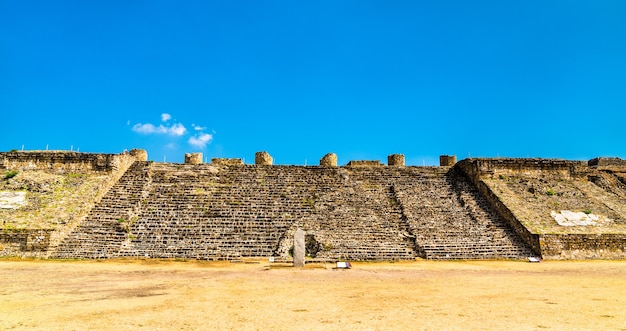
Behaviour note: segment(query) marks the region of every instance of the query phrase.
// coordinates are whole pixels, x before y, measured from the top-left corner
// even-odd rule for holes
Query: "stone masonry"
[[[269,153],[263,151],[261,152],[257,152],[255,155],[255,164],[258,165],[272,165],[273,163],[273,159],[270,155]]]
[[[129,256],[166,258],[231,259],[275,256],[288,259],[294,233],[298,227],[307,232],[309,257],[318,259],[381,260],[413,259],[419,257],[432,259],[523,258],[533,254],[481,199],[464,177],[437,167],[340,167],[334,168],[290,166],[257,167],[253,166],[178,165],[137,162],[102,200],[83,224],[59,248],[53,256],[61,258],[105,258]]]
[[[329,153],[324,156],[324,157],[320,159],[320,166],[325,167],[337,167],[338,163],[338,159],[336,154],[332,153]]]
[[[405,158],[403,154],[392,154],[388,156],[388,165],[391,166],[405,166]]]
[[[83,219],[59,236],[56,229],[25,229],[5,232],[0,237],[0,254],[64,258],[95,258],[134,257],[230,260],[248,257],[275,257],[288,260],[294,248],[294,236],[298,229],[304,230],[307,259],[326,260],[411,260],[416,258],[437,259],[523,259],[532,256],[554,259],[583,258],[624,258],[626,254],[626,185],[623,180],[624,163],[617,159],[601,159],[591,162],[536,159],[469,159],[456,163],[454,157],[446,158],[444,167],[425,167],[403,166],[403,158],[390,154],[388,167],[377,161],[351,161],[347,166],[337,167],[330,153],[320,161],[321,166],[271,166],[272,159],[267,152],[258,152],[254,165],[246,165],[239,159],[213,159],[211,164],[198,163],[174,164],[147,162],[145,151],[135,150],[121,155],[62,152],[18,152],[0,153],[0,166],[5,170],[41,169],[53,173],[107,172],[114,181],[105,187]],[[593,227],[562,227],[549,218],[552,206],[558,206],[567,210],[603,215],[603,223]]]
[[[186,153],[184,157],[184,163],[187,164],[202,164],[203,162],[203,154],[201,153]]]
[[[440,166],[453,166],[456,164],[457,160],[456,156],[452,155],[453,156],[447,155],[441,155],[440,158]]]
[[[244,163],[242,159],[238,158],[212,158],[210,162],[214,165],[243,165]]]

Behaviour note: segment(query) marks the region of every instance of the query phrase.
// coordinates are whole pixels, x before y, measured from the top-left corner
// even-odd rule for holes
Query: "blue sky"
[[[0,152],[15,149],[71,149],[89,152],[119,153],[125,149],[144,148],[154,161],[182,162],[185,152],[203,152],[206,157],[238,157],[252,164],[256,151],[268,151],[278,164],[317,164],[324,153],[337,152],[340,164],[365,159],[386,161],[388,154],[403,153],[409,165],[436,165],[440,154],[454,154],[460,159],[468,157],[537,157],[585,160],[599,156],[626,157],[626,1],[165,1],[52,1],[0,0]]]

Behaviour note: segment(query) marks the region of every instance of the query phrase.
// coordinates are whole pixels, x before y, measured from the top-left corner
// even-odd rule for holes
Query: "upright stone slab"
[[[297,229],[294,236],[293,262],[293,267],[304,267],[305,261],[304,262],[305,254],[305,232],[301,229]]]

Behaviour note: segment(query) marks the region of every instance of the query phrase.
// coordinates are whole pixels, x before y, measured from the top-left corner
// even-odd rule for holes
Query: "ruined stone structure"
[[[480,193],[530,247],[545,258],[553,259],[626,258],[626,187],[614,172],[600,169],[591,161],[595,166],[589,167],[587,162],[543,159],[467,159],[457,163],[456,167],[466,174]],[[553,216],[564,212],[589,213],[592,225],[584,226],[560,226]],[[626,171],[626,167],[613,163],[614,170]],[[575,225],[580,220],[572,220]]]
[[[255,155],[255,164],[258,165],[272,165],[273,163],[273,159],[268,152],[257,152]]]
[[[271,156],[265,152],[257,153],[254,165],[246,165],[239,159],[213,159],[211,164],[177,164],[147,162],[143,152],[117,155],[72,153],[48,155],[42,152],[20,152],[0,153],[1,169],[23,171],[21,181],[27,180],[29,171],[81,171],[108,176],[111,185],[103,187],[84,216],[51,224],[44,228],[5,229],[0,238],[0,255],[47,256],[58,258],[109,258],[120,257],[181,258],[227,260],[248,257],[274,257],[289,259],[294,246],[294,236],[297,229],[304,230],[307,259],[330,260],[408,260],[417,258],[436,259],[524,259],[535,256],[552,259],[626,258],[626,189],[622,178],[615,174],[626,169],[619,160],[586,162],[537,159],[467,159],[457,163],[455,157],[446,156],[446,167],[404,166],[404,156],[389,155],[387,167],[376,161],[352,161],[346,166],[336,166],[336,155],[322,158],[319,166],[272,166]],[[588,216],[589,225],[562,226],[551,216],[568,210]],[[39,207],[27,204],[15,210],[0,210],[5,224],[18,210]],[[8,177],[4,188],[18,187]],[[575,224],[588,224],[572,219]]]
[[[244,163],[242,159],[238,158],[212,158],[211,163],[214,165],[232,165],[230,166],[239,165],[243,165]]]
[[[382,165],[379,160],[353,160],[348,162],[347,166],[350,167],[378,167]]]
[[[136,160],[147,160],[147,153],[143,150],[132,149],[130,153],[112,154],[81,153],[77,152],[59,151],[22,151],[0,152],[0,171],[12,170],[16,171],[33,170],[42,170],[55,173],[77,173],[100,172],[109,172],[128,168],[129,165]]]
[[[392,154],[388,156],[388,166],[405,166],[405,158],[403,154]]]
[[[184,163],[187,164],[202,164],[203,162],[203,154],[201,153],[186,153],[184,157]]]
[[[321,159],[320,160],[320,166],[325,167],[337,167],[338,165],[338,159],[336,154],[332,153],[328,153]]]
[[[453,166],[456,164],[457,160],[456,156],[442,155],[440,157],[440,166]]]
[[[141,149],[133,149],[130,151],[130,155],[136,160],[139,161],[148,161],[148,155],[146,151]]]

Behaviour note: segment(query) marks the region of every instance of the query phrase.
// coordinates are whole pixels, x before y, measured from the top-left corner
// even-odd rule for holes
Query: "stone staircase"
[[[84,222],[63,242],[52,256],[59,258],[106,258],[127,256],[229,260],[245,257],[288,257],[295,230],[301,228],[306,231],[308,253],[317,259],[382,260],[413,259],[417,257],[445,259],[524,258],[532,254],[492,210],[463,176],[447,168],[431,167],[343,167],[335,168],[290,166],[175,164],[136,162],[90,213]]]
[[[269,186],[259,182],[258,169],[252,166],[238,166],[218,168],[207,165],[184,165],[156,164],[152,170],[152,181],[147,203],[143,207],[141,216],[133,226],[132,255],[138,255],[165,258],[232,259],[254,256],[272,256],[280,238],[287,229],[292,220],[279,213],[289,206],[269,190]]]
[[[494,212],[467,179],[453,168],[447,173],[411,181],[400,181],[395,188],[402,204],[412,232],[416,235],[417,249],[428,259],[522,259],[533,255],[530,249],[518,237],[505,221]]]
[[[122,246],[129,240],[129,226],[138,216],[141,211],[141,205],[149,188],[150,182],[149,173],[150,164],[146,162],[135,162],[94,208],[90,212],[83,223],[68,236],[50,256],[57,258],[102,258],[119,257]]]

